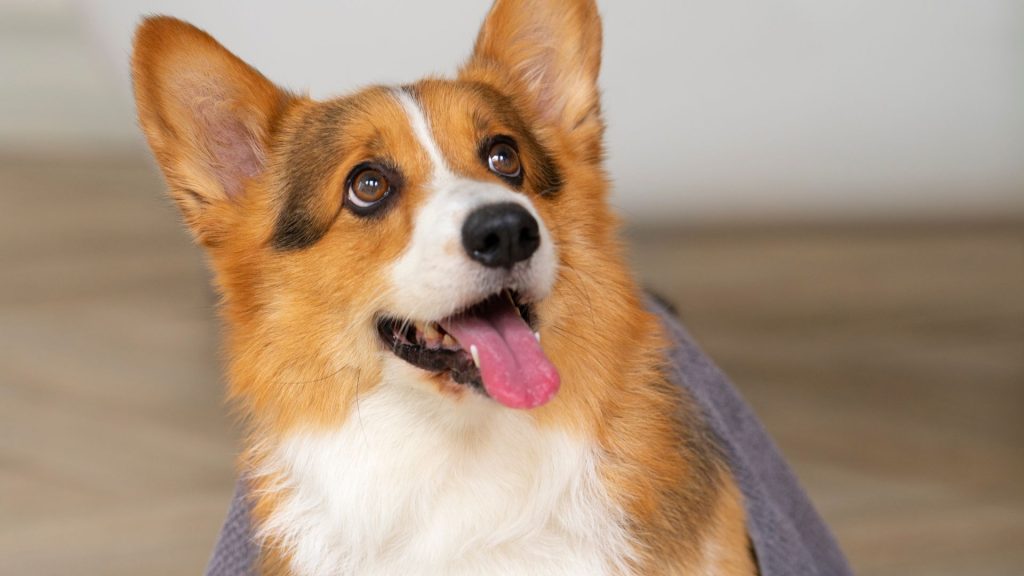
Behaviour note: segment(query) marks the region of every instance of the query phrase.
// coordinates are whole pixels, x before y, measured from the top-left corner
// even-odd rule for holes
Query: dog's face
[[[235,392],[281,420],[330,419],[361,393],[381,384],[410,383],[456,399],[479,393],[512,408],[536,408],[552,399],[565,372],[558,357],[582,308],[580,272],[615,248],[605,245],[610,220],[604,206],[604,178],[600,166],[602,130],[596,84],[600,55],[600,24],[592,1],[498,1],[485,22],[472,57],[455,80],[430,79],[402,87],[377,87],[321,103],[280,90],[194,27],[165,17],[146,21],[137,36],[133,67],[140,120],[190,228],[208,250],[225,303]]]
[[[289,265],[278,274],[275,301],[288,301],[292,311],[316,304],[303,316],[377,338],[383,346],[386,365],[397,359],[421,370],[402,372],[412,379],[435,376],[474,388],[514,407],[531,407],[547,402],[558,388],[557,373],[540,351],[532,305],[549,297],[557,272],[556,242],[549,229],[549,198],[559,193],[562,183],[553,155],[499,92],[483,84],[431,81],[403,88],[375,89],[344,99],[309,106],[298,113],[271,164],[280,166],[278,189],[284,189],[283,209],[277,210],[268,249]],[[309,283],[310,267],[289,262],[300,256],[315,262],[316,283]]]

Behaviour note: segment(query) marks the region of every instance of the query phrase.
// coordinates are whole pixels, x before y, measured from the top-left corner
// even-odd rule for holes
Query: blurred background
[[[1024,204],[1024,4],[1014,0],[653,0],[626,3],[599,0],[605,19],[604,89],[614,201],[625,219],[635,268],[644,281],[677,305],[687,325],[761,415],[861,575],[1016,575],[1024,573]],[[293,2],[3,0],[0,4],[0,494],[0,574],[194,574],[202,572],[230,498],[238,439],[223,405],[215,314],[201,255],[181,228],[135,125],[127,68],[131,31],[142,14],[167,13],[193,21],[281,85],[323,98],[368,83],[409,81],[429,72],[450,73],[466,55],[489,3],[485,0]]]

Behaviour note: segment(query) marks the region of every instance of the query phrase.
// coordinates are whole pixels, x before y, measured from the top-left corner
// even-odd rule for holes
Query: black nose
[[[472,259],[488,267],[501,267],[509,269],[516,263],[527,259],[534,253],[540,244],[539,226],[536,220],[523,206],[509,202],[485,205],[473,211],[466,220],[462,228],[462,240],[465,250]]]

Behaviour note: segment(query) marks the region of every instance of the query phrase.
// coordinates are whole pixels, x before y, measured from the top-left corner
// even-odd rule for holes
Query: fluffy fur
[[[622,515],[605,491],[598,475],[597,447],[562,431],[538,428],[526,413],[494,409],[493,402],[475,395],[458,404],[433,392],[407,388],[409,369],[394,362],[379,390],[362,399],[358,414],[337,431],[300,433],[289,438],[267,463],[268,473],[287,479],[282,487],[289,493],[262,528],[266,535],[280,540],[292,553],[291,563],[300,574],[426,574],[449,575],[508,574],[620,574],[632,552]]]
[[[698,412],[662,374],[666,343],[659,324],[642,306],[639,290],[625,267],[601,162],[603,130],[597,84],[601,45],[600,21],[593,0],[497,0],[482,28],[472,56],[454,79],[428,79],[403,87],[375,87],[322,103],[278,88],[203,32],[181,21],[163,17],[146,19],[137,32],[132,64],[140,122],[190,230],[207,252],[222,301],[230,391],[248,430],[241,468],[250,478],[264,574],[755,574],[739,491]],[[411,321],[436,321],[503,288],[514,288],[534,305],[543,348],[560,372],[563,387],[554,401],[528,412],[510,410],[441,375],[414,368],[383,347],[374,325],[382,313]],[[466,258],[457,233],[470,208],[496,200],[516,202],[541,223],[541,249],[510,270],[486,269]],[[373,217],[357,214],[346,200],[349,173],[368,159],[394,166],[401,187]],[[491,173],[480,157],[480,143],[497,134],[514,137],[526,173],[522,183],[514,186]]]

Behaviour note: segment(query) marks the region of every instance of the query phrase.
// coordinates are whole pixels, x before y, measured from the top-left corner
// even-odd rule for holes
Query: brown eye
[[[521,164],[517,151],[508,142],[498,141],[491,146],[487,156],[487,161],[489,169],[499,175],[509,178],[515,178],[520,175],[521,169]]]
[[[378,170],[371,168],[367,168],[360,171],[352,178],[348,194],[349,200],[356,206],[360,208],[367,208],[383,199],[390,190],[390,185],[386,177]]]

